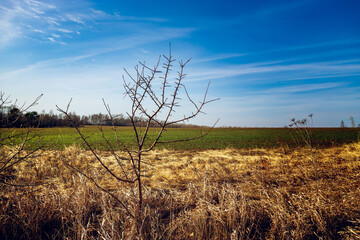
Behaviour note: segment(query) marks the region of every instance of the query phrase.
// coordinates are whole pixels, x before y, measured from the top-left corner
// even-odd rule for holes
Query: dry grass
[[[2,187],[0,195],[1,206],[0,221],[0,239],[249,239],[360,239],[360,143],[331,148],[314,150],[318,171],[318,179],[316,179],[314,167],[306,149],[289,149],[285,147],[274,149],[228,150],[185,151],[156,150],[145,156],[144,183],[144,211],[140,222],[135,220],[109,195],[95,187],[90,181],[67,168],[63,161],[68,161],[96,179],[104,187],[110,190],[132,210],[136,212],[135,205],[136,191],[122,183],[118,183],[105,173],[89,152],[75,146],[69,147],[62,151],[43,151],[34,161],[24,162],[13,169],[14,182],[41,183],[41,185],[22,188]],[[111,168],[116,169],[115,161],[109,152],[100,152],[101,156],[109,163]],[[6,154],[12,149],[2,149],[0,154]]]

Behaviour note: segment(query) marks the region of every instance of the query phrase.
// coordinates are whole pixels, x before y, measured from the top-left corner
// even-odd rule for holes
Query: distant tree
[[[25,115],[25,117],[27,121],[28,126],[32,126],[33,127],[38,125],[39,121],[39,116],[37,112],[35,111],[31,111],[33,112],[27,112]]]
[[[340,126],[342,128],[344,128],[345,127],[344,122],[342,119]]]
[[[90,119],[91,123],[91,124],[96,125],[102,124],[101,123],[103,119],[103,116],[100,112],[99,114],[95,114],[91,115]]]
[[[19,127],[21,124],[21,120],[20,120],[22,113],[19,108],[18,108],[14,106],[14,108],[13,106],[9,112],[8,117],[8,126],[15,127]]]
[[[355,123],[354,117],[352,115],[350,118],[351,123],[351,127],[354,128],[355,128],[356,124]]]
[[[89,122],[90,117],[88,116],[83,115],[81,118],[81,125],[86,125],[90,124],[90,120]]]
[[[66,120],[68,121],[66,121],[69,126],[74,127],[78,127],[82,126],[81,117],[74,112],[73,113],[69,113],[70,118],[71,116],[71,121]]]

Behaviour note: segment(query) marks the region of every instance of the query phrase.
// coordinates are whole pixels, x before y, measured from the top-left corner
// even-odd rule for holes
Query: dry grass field
[[[13,179],[13,183],[30,183],[34,186],[20,187],[1,187],[0,203],[0,239],[360,239],[360,143],[355,143],[314,150],[314,162],[310,157],[308,148],[292,148],[284,147],[264,149],[234,149],[197,151],[185,150],[155,150],[144,157],[144,208],[140,222],[133,219],[118,202],[108,194],[98,188],[89,180],[68,168],[63,162],[70,162],[95,179],[97,183],[122,200],[131,211],[136,212],[136,192],[133,187],[113,180],[93,157],[91,153],[76,146],[67,147],[63,150],[45,150],[40,152],[33,158],[14,166],[8,177]],[[116,173],[117,166],[110,152],[98,151],[101,156]],[[13,150],[4,146],[0,154],[8,154]]]

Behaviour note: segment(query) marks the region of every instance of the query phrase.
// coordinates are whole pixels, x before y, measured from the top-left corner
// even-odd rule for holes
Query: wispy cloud
[[[67,14],[65,15],[67,19],[76,23],[81,24],[85,24],[85,21],[78,15]]]
[[[198,59],[193,60],[192,62],[195,63],[199,63],[210,62],[222,60],[234,58],[240,57],[248,54],[245,53],[241,54],[237,54],[235,53],[233,54],[224,54],[212,56]]]
[[[24,0],[24,2],[32,8],[36,10],[33,11],[36,11],[40,13],[45,13],[41,10],[46,9],[55,9],[56,7],[54,5],[44,2],[33,0]]]
[[[159,23],[163,22],[167,22],[168,20],[164,18],[150,17],[146,17],[130,16],[122,15],[118,13],[115,13],[110,17],[116,20],[123,21],[131,21],[148,22],[159,22]]]
[[[84,17],[89,16],[102,20],[119,21],[126,21],[145,22],[164,22],[168,21],[168,20],[164,18],[154,17],[131,16],[122,14],[116,11],[112,13],[108,13],[103,11],[91,8],[89,8],[91,14],[87,13]]]
[[[10,20],[10,16],[2,15],[4,16],[0,17],[0,49],[7,45],[11,42],[11,40],[18,37],[22,34],[21,30],[16,27]]]
[[[68,6],[65,8],[62,2],[57,2],[50,4],[45,1],[29,0],[22,0],[16,1],[6,0],[0,3],[0,49],[3,48],[13,40],[28,37],[45,41],[64,43],[65,39],[71,39],[79,35],[81,31],[90,31],[92,25],[95,26],[97,21],[120,21],[133,21],[162,22],[167,20],[159,18],[145,18],[137,16],[124,16],[117,13],[109,13],[99,10],[90,7],[72,8]],[[64,38],[62,41],[57,38]],[[53,34],[57,34],[56,38]]]
[[[13,34],[0,34],[0,41],[3,43],[0,47],[4,47],[14,39],[18,38],[25,37],[29,34],[31,35],[38,34],[44,39],[48,39],[51,41],[49,37],[45,36],[49,30],[49,26],[57,23],[53,18],[46,16],[46,13],[56,11],[56,7],[54,5],[38,1],[32,0],[25,0],[21,1],[4,1],[0,6],[0,32],[9,32]],[[44,28],[44,24],[48,24],[47,28]]]
[[[286,73],[286,80],[307,79],[322,77],[329,77],[343,75],[360,75],[360,59],[348,59],[350,60],[332,61],[314,62],[299,64],[283,64],[279,60],[280,64],[273,64],[277,61],[267,63],[272,65],[269,65],[263,62],[251,64],[244,64],[232,65],[225,67],[221,67],[208,69],[204,68],[198,69],[193,69],[187,81],[199,81],[221,79],[267,73],[267,74]],[[271,75],[275,81],[280,81],[282,77]],[[258,80],[261,80],[262,76],[259,76]]]
[[[74,31],[62,28],[56,28],[55,30],[59,32],[66,33],[71,33]]]
[[[336,46],[347,45],[356,44],[360,43],[360,38],[352,38],[348,39],[344,39],[333,41],[320,42],[311,44],[297,45],[280,48],[276,48],[263,51],[253,52],[246,53],[249,54],[260,54],[276,52],[280,52],[292,50],[301,50],[308,49],[321,48],[325,47]]]
[[[185,36],[192,32],[194,29],[190,28],[186,29],[168,28],[162,28],[128,37],[127,38],[114,40],[115,39],[102,39],[98,41],[82,43],[83,54],[79,55],[75,55],[67,57],[56,58],[39,61],[35,63],[29,65],[15,70],[9,71],[2,71],[0,74],[0,81],[3,80],[3,81],[12,79],[16,77],[17,75],[38,70],[43,70],[51,68],[60,69],[66,65],[72,64],[79,61],[86,59],[91,59],[97,56],[122,50],[129,49],[134,47],[161,41],[169,40],[180,37]],[[49,37],[49,41],[54,42],[56,41],[55,37]],[[144,39],[144,33],[147,37]]]
[[[316,91],[321,90],[325,90],[337,88],[346,86],[347,82],[326,82],[328,83],[310,84],[305,84],[297,85],[282,87],[276,87],[268,89],[264,91],[257,91],[257,93],[263,93],[280,94],[284,93],[286,94],[306,92]]]

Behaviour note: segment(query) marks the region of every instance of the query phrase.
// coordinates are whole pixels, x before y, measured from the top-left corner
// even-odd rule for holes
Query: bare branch
[[[132,180],[123,179],[117,176],[114,172],[109,169],[101,159],[99,155],[96,153],[94,149],[87,140],[78,127],[74,124],[72,119],[68,112],[70,106],[71,100],[70,100],[67,106],[67,111],[65,111],[56,105],[58,111],[64,114],[72,124],[83,141],[92,153],[96,159],[104,168],[109,174],[119,181],[131,183],[136,182]]]

